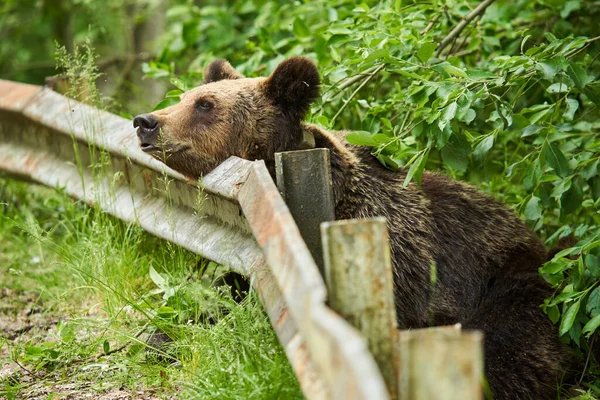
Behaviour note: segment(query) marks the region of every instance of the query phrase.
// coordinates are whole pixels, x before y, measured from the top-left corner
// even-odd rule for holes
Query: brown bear
[[[312,133],[317,147],[330,149],[336,219],[387,217],[393,260],[395,296],[399,327],[403,329],[428,327],[432,319],[436,325],[461,323],[465,329],[481,329],[485,334],[486,376],[496,399],[556,399],[557,383],[570,361],[570,353],[558,341],[557,330],[539,308],[550,289],[538,276],[538,269],[548,256],[541,242],[508,207],[481,193],[475,188],[435,173],[425,173],[421,185],[411,184],[403,188],[406,170],[395,172],[385,169],[371,156],[369,148],[354,146],[345,141],[343,132],[330,132],[302,121],[310,106],[319,94],[320,77],[315,64],[306,58],[297,57],[284,60],[268,78],[243,78],[227,61],[214,61],[205,72],[205,84],[182,95],[180,104],[134,118],[142,149],[187,176],[195,178],[207,173],[230,156],[236,156],[250,160],[263,159],[273,173],[275,152],[297,150],[304,133]],[[437,272],[437,283],[433,286],[429,283],[433,265]]]

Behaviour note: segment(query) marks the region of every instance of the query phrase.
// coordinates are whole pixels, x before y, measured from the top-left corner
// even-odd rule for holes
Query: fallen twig
[[[96,361],[97,360],[105,356],[107,356],[121,351],[127,347],[130,344],[131,340],[128,340],[121,346],[117,348],[111,350],[107,352],[101,354],[96,357]],[[136,339],[146,330],[150,323],[151,322],[147,322],[132,338]]]
[[[26,372],[26,373],[34,378],[39,379],[39,377],[27,368],[21,364],[18,360],[13,360],[20,368]]]

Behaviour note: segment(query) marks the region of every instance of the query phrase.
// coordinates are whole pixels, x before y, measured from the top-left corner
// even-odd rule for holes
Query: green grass
[[[137,225],[124,223],[70,198],[61,192],[0,177],[0,367],[0,397],[17,398],[63,398],[70,393],[97,395],[125,391],[135,398],[143,395],[152,398],[203,398],[236,399],[302,398],[299,385],[254,292],[238,305],[232,298],[228,288],[214,286],[223,269],[181,248],[148,235]],[[145,338],[158,327],[175,341],[150,351]]]

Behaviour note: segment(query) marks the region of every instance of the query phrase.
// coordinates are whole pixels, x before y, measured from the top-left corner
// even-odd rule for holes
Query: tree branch
[[[439,45],[437,51],[436,55],[438,58],[444,48],[446,48],[449,44],[455,40],[470,22],[476,17],[483,14],[485,11],[495,0],[484,0],[472,11],[457,25]]]
[[[387,64],[384,63],[377,67],[373,72],[369,74],[365,80],[359,85],[341,107],[331,120],[332,124],[347,106],[354,96],[378,73],[384,68]]]
[[[439,14],[431,20],[424,30],[420,33],[423,36],[427,34],[434,26],[441,17],[442,15],[442,13]],[[444,11],[447,11],[447,5],[444,9]]]

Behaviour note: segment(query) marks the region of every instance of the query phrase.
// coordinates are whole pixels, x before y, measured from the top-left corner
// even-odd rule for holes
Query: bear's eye
[[[213,106],[214,105],[210,102],[205,100],[201,100],[196,103],[196,108],[200,110],[205,111],[210,110]]]

